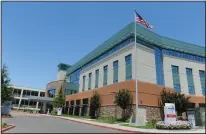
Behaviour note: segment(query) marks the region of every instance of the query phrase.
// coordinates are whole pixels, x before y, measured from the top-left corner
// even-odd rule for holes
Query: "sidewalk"
[[[68,117],[57,116],[47,115],[45,114],[40,116],[48,116],[58,118],[64,119],[80,123],[82,123],[96,126],[101,127],[112,129],[118,130],[130,133],[132,132],[133,133],[140,133],[138,132],[147,133],[205,133],[205,129],[203,128],[194,129],[186,130],[165,130],[151,129],[147,129],[137,128],[122,126],[118,124],[112,124],[102,123],[91,121],[87,119],[79,119]]]

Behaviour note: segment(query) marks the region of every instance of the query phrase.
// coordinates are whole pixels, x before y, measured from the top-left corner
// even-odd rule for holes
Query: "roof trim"
[[[202,57],[205,57],[205,47],[204,47],[197,45],[180,41],[173,39],[167,37],[161,36],[145,28],[138,24],[136,24],[136,37],[146,42],[161,48],[168,49],[176,51],[194,55]],[[87,55],[85,56],[69,68],[67,70],[67,75],[68,75],[80,68],[92,60],[96,58],[107,51],[115,46],[123,40],[124,40],[132,36],[134,37],[134,22],[132,22],[118,32],[110,38],[104,42]]]

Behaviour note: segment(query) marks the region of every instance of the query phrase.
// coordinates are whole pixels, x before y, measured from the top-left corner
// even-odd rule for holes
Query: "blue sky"
[[[204,2],[2,2],[2,61],[8,66],[12,84],[45,89],[47,83],[57,79],[57,66],[60,62],[69,64],[73,64],[83,57],[126,25],[134,20],[133,8],[136,8],[137,12],[152,25],[154,26],[153,31],[161,35],[187,42],[204,46],[205,44],[205,7]]]

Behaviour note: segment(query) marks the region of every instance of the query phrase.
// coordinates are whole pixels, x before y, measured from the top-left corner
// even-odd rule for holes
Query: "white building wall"
[[[85,74],[86,78],[85,87],[85,91],[88,90],[88,83],[89,77],[88,77],[90,72],[92,72],[92,85],[91,89],[94,89],[95,87],[95,72],[98,68],[99,70],[99,76],[98,87],[103,87],[103,70],[104,66],[108,65],[107,80],[107,85],[113,84],[113,62],[117,60],[118,60],[118,66],[119,64],[118,71],[118,82],[125,81],[125,56],[132,54],[132,58],[134,54],[132,53],[134,52],[132,48],[134,47],[133,43],[131,43],[131,44],[123,48],[117,52],[116,52],[109,56],[105,58],[93,65],[81,71],[80,76],[80,81],[79,92],[83,91],[82,90],[83,84],[83,77]]]
[[[199,96],[202,96],[202,91],[199,74],[199,70],[205,70],[205,65],[204,63],[200,63],[198,62],[185,59],[183,59],[176,57],[165,55],[163,55],[163,64],[164,72],[165,84],[168,88],[169,87],[173,88],[173,82],[172,71],[172,67],[170,66],[174,65],[179,67],[179,72],[181,88],[181,92],[185,94],[189,94],[187,78],[186,72],[186,68],[190,68],[192,69],[194,84],[195,90],[195,94]]]
[[[80,76],[80,83],[79,90],[81,93],[83,85],[83,78],[84,74],[86,76],[85,89],[86,90],[88,90],[88,87],[89,73],[92,72],[92,85],[91,89],[95,89],[95,70],[99,69],[99,86],[97,87],[103,87],[103,67],[107,65],[108,65],[108,70],[107,85],[113,84],[113,62],[117,60],[118,60],[118,66],[119,64],[118,71],[118,82],[126,81],[125,80],[125,74],[126,76],[125,67],[125,56],[132,54],[132,79],[135,79],[135,54],[134,43],[131,43],[131,44],[125,47],[102,60],[95,64],[81,71]],[[154,53],[153,49],[137,44],[137,72],[138,80],[156,84],[156,77],[155,60]]]
[[[15,96],[14,97],[15,99],[19,99],[19,103],[17,107],[12,107],[15,109],[23,109],[23,107],[20,107],[20,105],[23,100],[25,100],[29,99],[23,96],[23,91],[25,90],[34,91],[38,91],[38,97],[39,97],[41,92],[45,92],[45,90],[41,89],[26,87],[13,85],[10,87],[14,90],[15,89],[20,89],[21,91],[21,93],[19,97]],[[38,109],[38,106],[39,102],[37,102],[36,105],[36,109],[35,110],[39,110],[41,109]],[[33,108],[29,108],[29,109],[33,109],[34,111],[34,109]]]
[[[137,45],[137,58],[136,62],[137,67],[136,71],[137,69],[137,76],[138,80],[150,83],[156,84],[156,72],[155,59],[154,50],[145,46],[138,44]],[[135,77],[135,72],[133,69],[133,71]],[[135,59],[133,59],[133,62],[135,62]]]

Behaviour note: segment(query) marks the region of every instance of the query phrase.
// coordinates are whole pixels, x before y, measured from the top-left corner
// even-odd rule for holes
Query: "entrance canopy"
[[[53,98],[45,97],[31,96],[29,96],[25,97],[29,99],[27,100],[31,100],[41,102],[52,102],[53,100]]]

